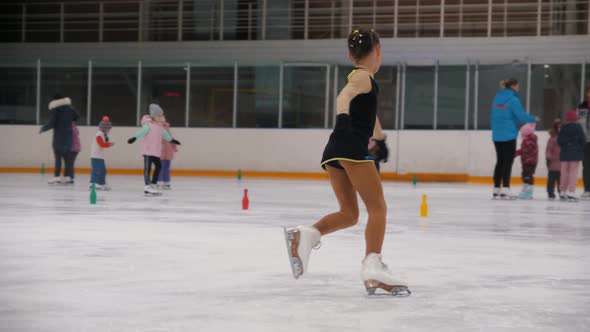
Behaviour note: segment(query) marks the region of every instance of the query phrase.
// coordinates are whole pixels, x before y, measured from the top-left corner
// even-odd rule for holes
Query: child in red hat
[[[106,184],[106,167],[104,159],[104,149],[114,146],[114,143],[109,141],[108,135],[112,127],[112,124],[108,116],[104,116],[99,124],[99,129],[96,134],[92,144],[91,155],[91,162],[92,170],[90,183],[95,185],[96,190],[109,190],[109,188]]]

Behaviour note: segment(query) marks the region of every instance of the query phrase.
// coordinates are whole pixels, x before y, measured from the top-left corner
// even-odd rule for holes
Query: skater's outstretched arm
[[[51,129],[55,128],[56,120],[57,122],[56,116],[56,112],[55,110],[51,110],[50,115],[50,117],[47,123],[48,124],[43,125],[40,130],[40,133],[42,133]]]
[[[150,130],[150,128],[148,124],[147,124],[143,126],[142,129],[137,132],[136,133],[134,136],[129,139],[128,138],[128,143],[131,144],[133,144],[136,140],[141,138],[148,134]]]
[[[163,138],[167,141],[172,143],[176,145],[180,145],[180,142],[176,140],[165,130],[163,132]]]
[[[369,72],[363,69],[357,69],[351,73],[348,77],[348,82],[337,97],[337,114],[349,114],[350,103],[357,95],[370,92],[372,88]]]

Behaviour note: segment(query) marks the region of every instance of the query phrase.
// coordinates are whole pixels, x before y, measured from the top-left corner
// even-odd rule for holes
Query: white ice
[[[296,281],[291,277],[281,225],[310,224],[338,207],[327,181],[242,180],[211,178],[173,178],[173,190],[160,197],[144,198],[142,180],[139,176],[109,176],[113,191],[98,194],[98,205],[90,205],[86,176],[81,174],[75,187],[48,186],[40,175],[2,174],[0,178],[0,331],[30,331],[75,332],[94,331],[501,331],[590,331],[590,202],[568,203],[547,201],[543,188],[537,186],[534,201],[492,201],[488,186],[449,184],[408,184],[385,182],[384,187],[389,208],[384,257],[391,269],[407,280],[413,293],[409,298],[367,297],[359,275],[364,249],[364,210],[358,226],[324,237],[321,249],[312,253],[308,274]],[[431,213],[427,219],[419,218],[420,195],[426,193]],[[251,210],[241,211],[242,189],[249,188]]]

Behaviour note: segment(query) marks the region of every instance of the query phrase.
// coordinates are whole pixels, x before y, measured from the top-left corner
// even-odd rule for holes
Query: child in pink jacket
[[[77,156],[81,150],[81,146],[80,142],[79,131],[76,121],[72,121],[72,146],[68,158],[67,162],[69,163],[69,167],[65,168],[70,170],[70,174],[67,174],[66,180],[65,184],[73,184],[75,176],[75,163]]]
[[[555,191],[556,186],[559,194],[561,192],[559,187],[560,185],[560,171],[561,167],[560,158],[560,148],[557,142],[558,135],[561,124],[560,118],[553,121],[553,125],[549,132],[550,136],[547,144],[546,151],[546,157],[548,172],[547,191],[549,200],[553,200],[556,198]]]
[[[149,115],[144,116],[141,121],[142,129],[136,133],[134,137],[130,138],[127,143],[132,144],[139,138],[143,138],[142,153],[144,160],[144,184],[145,182],[144,193],[147,195],[160,195],[161,193],[156,188],[158,179],[161,169],[162,138],[176,145],[180,145],[180,142],[172,138],[164,128],[162,124],[164,113],[161,107],[156,104],[149,104]],[[150,176],[152,164],[154,164],[155,170],[150,182]]]
[[[171,162],[173,159],[175,152],[177,152],[177,146],[174,144],[163,139],[162,142],[162,147],[161,160],[162,168],[159,177],[159,185],[160,189],[169,190],[171,189],[170,184],[170,172]],[[171,136],[170,125],[163,116],[162,123],[164,130],[168,132]]]

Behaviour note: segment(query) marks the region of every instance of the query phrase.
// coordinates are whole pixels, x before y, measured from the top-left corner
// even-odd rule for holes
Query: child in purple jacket
[[[69,170],[69,174],[66,174],[66,179],[65,184],[74,184],[75,172],[75,163],[77,156],[81,150],[81,146],[80,142],[79,131],[76,121],[72,121],[72,144],[67,161],[70,166],[65,168]]]

